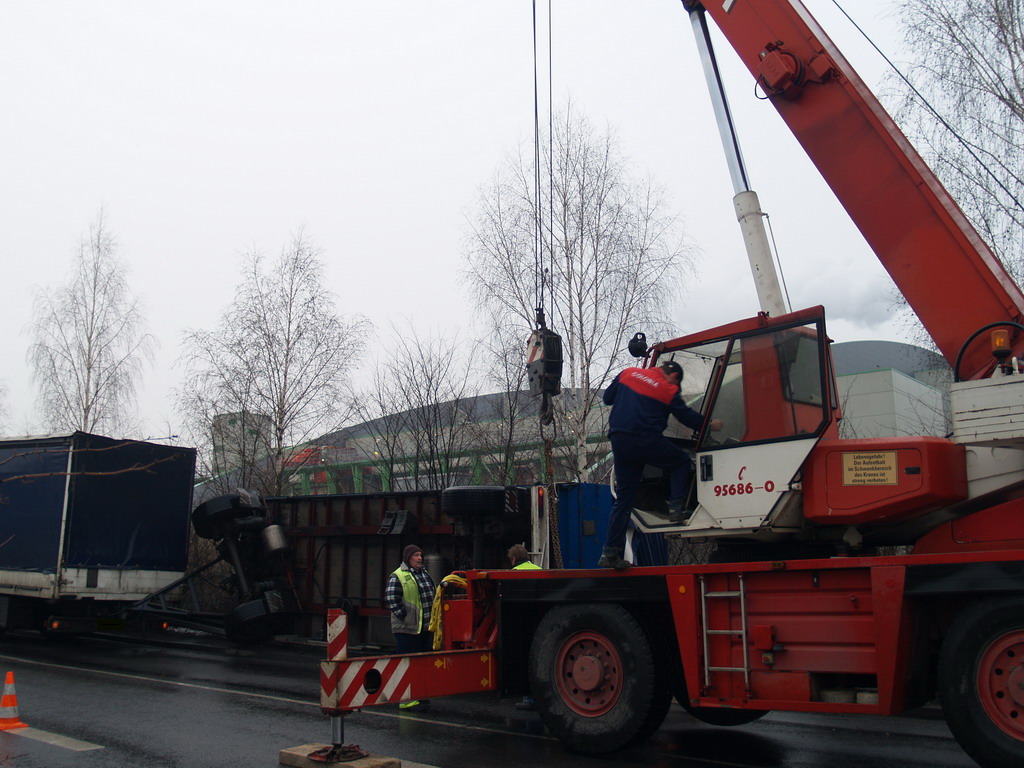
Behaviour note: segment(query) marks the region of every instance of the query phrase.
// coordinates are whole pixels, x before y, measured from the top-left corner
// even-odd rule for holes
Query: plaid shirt
[[[419,589],[422,617],[422,631],[426,631],[430,621],[432,608],[435,592],[435,585],[430,575],[424,567],[419,570],[409,569]],[[401,583],[396,575],[392,573],[387,581],[385,591],[385,606],[398,618],[404,620],[406,613],[403,603],[403,591]]]

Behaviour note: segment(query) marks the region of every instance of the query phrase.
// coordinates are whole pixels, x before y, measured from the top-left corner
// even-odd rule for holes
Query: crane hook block
[[[641,358],[647,356],[647,343],[645,334],[641,332],[637,332],[629,342],[627,347],[629,354],[635,358]]]
[[[560,394],[561,388],[560,384],[562,371],[562,340],[558,334],[545,327],[534,331],[528,343],[528,357],[527,372],[529,388],[531,396]]]

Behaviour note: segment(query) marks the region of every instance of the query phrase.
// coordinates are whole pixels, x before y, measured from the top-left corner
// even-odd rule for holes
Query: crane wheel
[[[660,632],[648,625],[646,629],[646,636],[651,644],[656,668],[655,687],[652,703],[645,721],[637,732],[627,743],[627,747],[641,744],[657,731],[664,721],[672,704],[674,683],[676,676],[681,676],[681,668],[676,669],[677,665],[672,664],[672,651],[669,646],[669,635],[663,631]],[[671,634],[672,640],[675,641],[675,635]]]
[[[1018,768],[1024,764],[1024,606],[1019,598],[996,598],[974,604],[957,615],[943,643],[940,654],[938,682],[940,700],[951,731],[964,750],[979,764],[996,768]]]
[[[691,707],[688,702],[680,702],[689,714],[700,721],[711,725],[727,727],[743,725],[755,721],[768,714],[768,710],[754,710],[706,707]]]
[[[669,687],[658,680],[666,671],[657,669],[655,653],[642,627],[625,608],[613,604],[577,604],[554,606],[541,620],[531,645],[529,672],[532,693],[544,722],[569,750],[589,754],[603,754],[637,743],[659,727],[670,703]]]

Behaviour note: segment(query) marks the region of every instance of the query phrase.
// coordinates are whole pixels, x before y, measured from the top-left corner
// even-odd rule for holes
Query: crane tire
[[[651,643],[637,620],[621,605],[592,603],[554,606],[541,620],[531,645],[529,668],[531,690],[545,724],[569,750],[587,754],[605,754],[633,744],[653,732],[664,717],[662,692],[659,696],[659,675],[667,677],[657,666]]]
[[[652,646],[657,673],[655,677],[655,689],[648,715],[638,731],[627,743],[627,747],[640,744],[645,741],[659,729],[668,713],[673,699],[674,675],[666,673],[671,669],[671,651],[668,646],[667,634],[649,631],[645,634]]]
[[[757,720],[768,714],[768,710],[740,709],[708,707],[698,707],[691,705],[687,689],[680,670],[678,677],[673,686],[673,695],[676,701],[694,718],[706,724],[722,727],[729,727],[743,725]]]
[[[963,749],[979,764],[995,768],[1018,768],[1024,764],[1024,605],[1019,597],[986,599],[968,607],[957,615],[941,646],[938,678],[939,696],[948,725]]]
[[[683,706],[690,715],[704,723],[717,726],[729,727],[743,725],[755,721],[768,714],[768,710],[755,710],[707,707],[693,707],[687,702],[681,702]]]

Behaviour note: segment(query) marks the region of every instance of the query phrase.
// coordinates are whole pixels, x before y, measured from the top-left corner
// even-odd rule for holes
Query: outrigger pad
[[[356,745],[328,745],[313,743],[282,750],[279,754],[279,764],[301,768],[319,765],[323,763],[346,763],[349,768],[401,768],[401,761],[395,758],[369,754]]]
[[[319,762],[350,762],[361,758],[368,757],[369,753],[362,749],[357,745],[338,745],[326,746],[319,749],[315,750],[308,755],[309,759]]]

